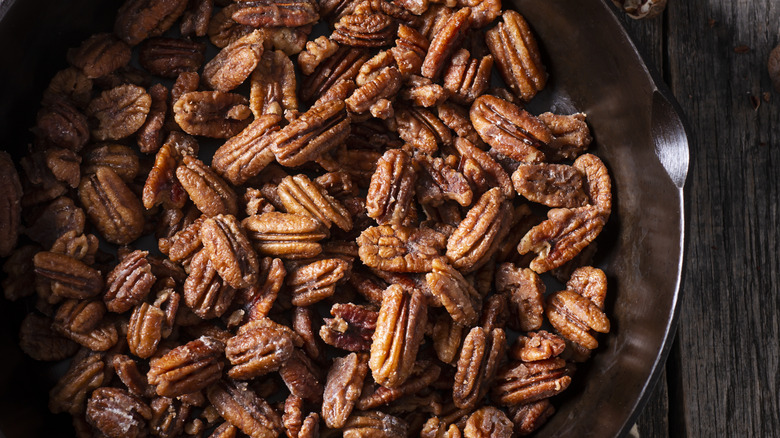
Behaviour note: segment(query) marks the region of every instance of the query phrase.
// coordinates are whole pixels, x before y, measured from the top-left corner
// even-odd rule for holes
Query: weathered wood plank
[[[780,178],[777,171],[780,160],[780,94],[771,90],[766,67],[766,56],[778,40],[780,5],[776,0],[676,0],[668,3],[668,69],[671,87],[687,115],[695,137],[692,149],[692,177],[689,184],[689,239],[683,304],[678,337],[680,356],[679,380],[683,394],[685,427],[689,436],[776,436],[780,427],[780,285],[780,258],[777,251],[780,196]],[[760,100],[764,92],[770,92],[768,102]]]

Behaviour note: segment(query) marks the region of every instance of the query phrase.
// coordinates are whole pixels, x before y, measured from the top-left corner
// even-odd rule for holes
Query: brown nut
[[[506,336],[504,330],[497,328],[490,331],[480,327],[474,327],[465,338],[457,364],[457,370],[454,378],[453,395],[453,400],[456,406],[463,409],[473,409],[488,392],[498,367],[505,354],[506,346]]]
[[[269,164],[274,161],[274,155],[270,147],[274,132],[278,130],[281,117],[275,114],[267,114],[265,115],[258,115],[256,119],[239,134],[231,138],[215,152],[212,162],[212,167],[222,176],[235,185],[241,185],[251,178],[257,175]]]
[[[86,115],[97,120],[97,125],[92,130],[92,137],[102,141],[109,140],[118,140],[129,136],[137,131],[144,123],[150,110],[152,101],[151,97],[143,87],[131,84],[125,84],[102,92],[99,96],[92,100],[86,109]]]
[[[374,79],[361,86],[353,92],[351,96],[345,100],[348,108],[351,112],[361,114],[375,107],[380,101],[393,98],[402,85],[402,75],[396,67],[386,67],[380,71]]]
[[[472,285],[458,271],[441,259],[435,259],[432,264],[431,272],[426,275],[426,282],[431,295],[444,306],[452,319],[457,323],[465,327],[469,327],[476,324],[481,306],[481,297]]]
[[[195,91],[183,93],[175,103],[173,109],[175,120],[182,129],[189,134],[217,138],[229,138],[237,134],[251,122],[251,112],[248,106],[249,102],[245,97],[238,94],[215,91]]]
[[[222,366],[220,359],[224,350],[224,344],[220,341],[207,337],[202,337],[171,350],[163,356],[151,359],[149,371],[147,375],[149,384],[156,385],[156,393],[161,396],[175,397],[191,393],[205,388],[220,378]]]
[[[314,106],[275,134],[271,148],[278,162],[284,166],[293,167],[315,160],[344,141],[349,134],[350,128],[350,122],[343,102],[329,101]]]
[[[0,186],[5,187],[0,196],[0,205],[2,205],[3,212],[0,216],[0,257],[5,257],[9,256],[16,245],[17,239],[20,231],[21,217],[21,208],[22,188],[17,171],[10,156],[7,152],[3,151],[0,154]]]
[[[231,43],[224,48],[204,66],[201,78],[203,83],[211,89],[223,92],[227,92],[236,88],[246,80],[258,64],[263,53],[263,35],[258,29]]]
[[[212,264],[224,281],[232,287],[238,289],[247,287],[257,282],[258,278],[259,264],[257,256],[237,219],[231,215],[217,215],[204,221],[200,230],[201,240]]]
[[[312,102],[324,95],[337,84],[341,82],[349,82],[355,79],[361,67],[369,58],[368,53],[363,49],[348,47],[341,47],[329,56],[328,56],[314,67],[312,73],[304,77],[301,83],[300,95],[302,100],[306,102]]]
[[[68,412],[75,415],[85,412],[85,403],[90,393],[107,381],[110,375],[103,359],[103,354],[84,350],[73,358],[67,371],[59,380],[49,393],[49,409],[54,413]]]
[[[239,380],[245,380],[264,375],[277,370],[291,357],[294,347],[292,337],[286,332],[269,325],[255,324],[250,322],[240,328],[237,335],[227,340],[225,351],[226,356],[233,366],[228,372],[229,377]]]
[[[129,63],[131,56],[131,51],[129,46],[112,34],[106,33],[101,33],[93,35],[82,43],[78,48],[70,49],[67,57],[70,64],[79,69],[84,73],[86,77],[92,79],[107,75]]]
[[[303,350],[299,349],[295,349],[289,359],[283,364],[279,370],[279,374],[292,395],[317,403],[322,403],[323,387],[319,380],[322,380],[320,367],[315,365]]]
[[[401,73],[405,75],[420,74],[422,65],[428,50],[429,44],[428,40],[415,29],[404,24],[400,24],[397,33],[398,37],[395,41],[396,45],[390,51]]]
[[[511,210],[511,204],[506,202],[499,188],[493,188],[483,194],[470,210],[447,241],[447,250],[446,255],[452,265],[463,272],[472,272],[485,264],[496,251],[509,229],[509,217]]]
[[[591,350],[599,346],[593,332],[608,333],[610,329],[610,324],[609,320],[602,310],[591,300],[570,289],[552,293],[547,299],[547,308],[546,315],[551,324],[563,337]]]
[[[481,194],[493,187],[498,187],[503,195],[508,199],[512,199],[515,193],[513,189],[512,182],[510,178],[501,166],[488,153],[477,147],[470,141],[460,137],[455,140],[455,147],[461,155],[461,159],[460,168],[463,174],[470,182],[474,190],[475,194]]]
[[[408,154],[400,149],[392,149],[385,152],[377,164],[377,168],[371,178],[366,201],[366,208],[368,216],[375,219],[380,225],[387,224],[395,224],[400,225],[406,218],[409,213],[414,195],[414,191],[417,175],[412,166],[412,162]]]
[[[517,161],[536,163],[545,160],[545,155],[539,150],[552,141],[552,134],[544,123],[523,109],[509,102],[491,95],[483,95],[476,99],[470,110],[470,119],[482,139],[497,151]]]
[[[466,207],[472,204],[473,198],[473,192],[466,177],[441,157],[431,158],[425,155],[420,155],[415,160],[416,166],[422,170],[417,181],[417,198],[421,204],[436,207],[440,206],[448,200],[456,202],[462,206]]]
[[[222,417],[246,434],[253,438],[262,438],[281,435],[282,430],[282,422],[280,417],[268,403],[248,388],[246,383],[241,383],[233,381],[221,380],[207,390],[207,395],[209,400]]]
[[[511,406],[509,409],[510,415],[514,424],[514,430],[520,436],[524,436],[529,435],[544,425],[549,418],[555,413],[555,409],[549,399],[542,400],[521,405]]]
[[[611,212],[612,205],[611,180],[607,168],[599,158],[592,154],[583,154],[575,160],[572,166],[581,172],[585,177],[585,188],[587,192],[590,203],[596,206],[601,213],[608,217]]]
[[[471,12],[471,8],[462,8],[447,18],[441,29],[437,32],[432,40],[421,69],[422,76],[432,79],[437,79],[440,73],[453,53],[460,44],[470,28],[472,23]]]
[[[112,169],[105,167],[99,167],[94,174],[83,177],[78,189],[80,200],[86,211],[87,216],[107,241],[122,245],[135,241],[142,234],[145,220],[143,214],[144,209],[139,199]]]
[[[228,308],[234,299],[236,291],[224,281],[218,274],[205,250],[201,250],[194,255],[190,263],[190,272],[184,284],[184,302],[197,315],[203,319],[209,319],[221,316]]]
[[[529,26],[521,14],[512,10],[505,10],[502,16],[502,22],[485,33],[485,40],[494,58],[499,72],[509,87],[515,95],[524,101],[529,101],[546,86],[547,74],[541,60],[539,48]]]
[[[67,255],[43,251],[36,254],[33,259],[35,274],[52,282],[51,289],[57,295],[65,298],[84,299],[96,296],[103,290],[103,279],[101,273],[95,269],[74,258]]]
[[[423,294],[418,289],[408,294],[400,285],[391,285],[384,293],[382,304],[374,333],[369,364],[375,381],[381,385],[391,388],[401,385],[411,374],[427,321],[427,308]]]
[[[69,67],[56,73],[49,83],[48,88],[44,91],[42,103],[47,104],[60,98],[64,98],[80,108],[85,108],[91,98],[93,81],[87,77],[81,70],[73,67]]]
[[[328,228],[333,224],[345,231],[349,231],[353,224],[351,216],[341,202],[330,196],[323,188],[303,174],[285,177],[278,185],[277,192],[286,210],[290,213],[308,216],[315,218]]]
[[[103,297],[109,311],[117,313],[124,313],[142,302],[151,290],[156,278],[146,257],[149,253],[146,251],[136,250],[126,256],[108,275],[106,279],[108,289]]]
[[[558,394],[565,390],[571,382],[571,370],[563,359],[555,358],[546,360],[526,363],[520,362],[510,364],[498,372],[495,384],[492,388],[492,398],[502,405],[512,405],[529,403],[541,400]]]
[[[35,131],[38,138],[42,139],[44,143],[78,152],[89,140],[89,127],[87,117],[64,97],[58,96],[47,101],[44,107],[37,113]]]
[[[345,304],[334,304],[330,311],[334,318],[325,318],[324,323],[320,329],[319,334],[323,341],[327,344],[343,350],[358,352],[369,351],[378,316],[378,312],[366,306],[349,303]]]
[[[450,99],[457,103],[467,105],[471,104],[474,100],[485,92],[489,88],[491,74],[493,63],[493,59],[491,55],[484,56],[480,59],[471,58],[469,51],[465,49],[460,49],[453,55],[450,63],[444,72],[444,88],[448,90],[452,93]]]
[[[241,7],[232,14],[232,18],[238,23],[256,28],[273,27],[298,27],[316,22],[319,18],[316,2],[309,0],[288,0],[282,1],[260,0],[243,0],[237,3]]]
[[[169,139],[158,151],[156,155],[154,165],[147,176],[142,193],[142,200],[145,208],[150,209],[157,205],[161,205],[167,209],[178,209],[183,207],[188,199],[187,193],[179,182],[176,176],[176,170],[182,157],[176,150],[174,144],[169,136]],[[175,136],[172,132],[171,137]]]
[[[323,252],[319,241],[328,236],[328,233],[321,222],[311,217],[277,212],[270,212],[260,215],[250,216],[241,223],[247,231],[248,236],[259,254],[290,259],[300,259],[313,257]]]
[[[367,355],[352,353],[344,357],[335,359],[328,373],[323,397],[322,410],[322,417],[329,428],[338,428],[343,427],[350,415],[363,387],[363,382],[368,372]]]
[[[427,272],[431,270],[433,260],[441,256],[441,250],[446,246],[446,239],[445,235],[429,228],[413,228],[400,225],[383,225],[375,227],[370,227],[364,230],[357,239],[359,247],[359,256],[362,262],[370,267],[393,272]]]
[[[477,410],[471,414],[466,422],[464,429],[464,438],[511,438],[513,435],[513,423],[504,412],[492,406],[487,406]]]
[[[234,215],[238,213],[238,203],[237,196],[231,187],[208,166],[196,158],[184,156],[181,164],[176,168],[176,177],[197,208],[207,216],[211,217],[221,214]]]
[[[583,174],[574,167],[566,165],[541,163],[537,164],[521,163],[512,175],[512,180],[517,193],[523,196],[530,201],[540,203],[549,207],[565,207],[569,208],[582,206],[588,204],[588,196],[585,191]]]
[[[529,336],[520,336],[513,345],[509,355],[515,359],[527,362],[531,362],[548,359],[560,355],[564,350],[566,346],[564,339],[558,336],[543,330],[536,332],[530,332],[526,334]]]
[[[436,115],[427,109],[415,107],[401,107],[396,110],[395,119],[399,136],[404,140],[420,151],[426,154],[434,154],[438,149],[440,145],[451,145],[452,141],[452,136],[448,127],[441,122]]]
[[[391,44],[396,33],[397,23],[393,18],[381,12],[366,11],[366,13],[355,13],[342,16],[334,25],[334,30],[331,37],[334,41],[348,46],[361,47],[381,47]]]
[[[291,271],[286,279],[286,284],[289,286],[293,305],[300,306],[308,306],[313,304],[333,295],[337,284],[348,274],[350,267],[350,263],[337,258],[319,260],[299,267]]]
[[[131,147],[119,144],[106,144],[88,150],[83,155],[82,171],[86,174],[95,173],[98,167],[109,167],[121,178],[128,183],[132,182],[138,174],[140,166],[138,156]]]
[[[409,436],[409,427],[407,423],[400,418],[377,411],[369,411],[365,412],[353,413],[344,425],[343,432],[344,438],[378,437],[395,438],[400,438]]]
[[[187,0],[126,0],[119,9],[115,23],[114,32],[129,45],[134,46],[147,38],[161,35],[172,26],[187,7]]]
[[[88,401],[86,415],[87,421],[104,435],[110,438],[142,437],[146,435],[147,422],[152,416],[151,409],[139,398],[119,388],[102,387],[93,391]]]
[[[186,39],[161,37],[147,39],[139,47],[139,62],[142,67],[154,75],[175,79],[183,72],[197,72],[204,61],[205,44]]]
[[[151,357],[156,351],[159,343],[162,338],[165,319],[165,314],[162,309],[148,303],[142,303],[135,308],[128,323],[127,342],[130,352],[138,357],[145,358]]]
[[[539,276],[530,269],[520,269],[509,263],[503,263],[497,268],[495,281],[497,291],[501,293],[508,293],[510,302],[510,312],[514,317],[510,325],[524,331],[538,330],[543,322],[545,285]]]
[[[256,118],[269,114],[283,116],[289,112],[298,110],[297,83],[294,67],[291,59],[281,50],[263,52],[257,68],[252,72],[251,79],[250,106]]]
[[[72,356],[79,348],[78,344],[62,336],[52,329],[52,320],[48,317],[31,312],[23,320],[19,329],[19,346],[24,353],[36,360],[45,361],[57,361],[65,359]]]
[[[549,161],[555,161],[568,159],[572,159],[579,155],[586,150],[592,141],[590,130],[585,120],[586,116],[582,113],[567,115],[558,115],[549,112],[538,115],[538,117],[549,129],[553,137],[552,142],[544,148],[544,152]]]

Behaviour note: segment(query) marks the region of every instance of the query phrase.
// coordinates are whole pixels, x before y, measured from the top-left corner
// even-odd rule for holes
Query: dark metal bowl
[[[684,222],[683,191],[689,160],[688,140],[677,104],[665,86],[650,72],[608,5],[601,0],[505,0],[505,6],[514,5],[528,20],[538,36],[551,77],[548,89],[537,98],[530,109],[548,109],[560,113],[586,111],[595,139],[594,151],[606,162],[613,179],[614,211],[605,231],[599,239],[598,263],[607,273],[610,285],[606,310],[612,322],[612,333],[600,337],[600,345],[593,359],[578,370],[573,383],[560,400],[558,412],[537,435],[543,437],[611,437],[625,435],[653,387],[666,358],[676,326],[683,260]],[[96,31],[110,31],[119,1],[79,0],[68,1],[0,0],[0,146],[18,157],[24,153],[43,89],[56,71],[66,66],[65,52]],[[67,436],[71,430],[67,416],[49,414],[46,408],[48,389],[55,383],[52,369],[23,356],[16,345],[18,326],[25,311],[22,304],[3,302],[0,306],[0,428],[8,437]]]

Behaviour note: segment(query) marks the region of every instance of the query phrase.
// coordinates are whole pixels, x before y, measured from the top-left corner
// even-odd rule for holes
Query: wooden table
[[[639,49],[662,75],[684,110],[694,136],[691,146],[691,177],[685,191],[689,201],[686,257],[681,314],[676,338],[663,376],[636,424],[640,437],[780,437],[780,253],[777,248],[780,214],[780,93],[772,88],[766,65],[769,53],[780,41],[780,0],[670,0],[662,17],[643,21],[623,20]]]

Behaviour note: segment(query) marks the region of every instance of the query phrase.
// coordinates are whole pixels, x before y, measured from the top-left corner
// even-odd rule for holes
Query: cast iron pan
[[[601,0],[503,0],[524,14],[538,36],[551,77],[548,87],[530,106],[532,113],[549,109],[557,113],[586,112],[595,137],[594,151],[605,161],[613,178],[614,212],[600,239],[596,262],[609,276],[607,311],[612,323],[612,333],[599,337],[600,345],[592,360],[579,369],[570,388],[556,400],[558,411],[536,435],[542,437],[612,437],[626,434],[654,385],[667,356],[676,325],[683,260],[684,224],[683,190],[689,163],[688,137],[677,105],[667,88],[651,73],[607,4]],[[49,1],[40,0],[0,1],[0,146],[18,159],[25,151],[43,90],[55,72],[66,66],[65,52],[95,32],[110,31],[119,1],[95,0]],[[23,304],[3,302],[0,308],[0,429],[8,438],[69,436],[72,430],[68,416],[47,413],[48,390],[55,384],[57,371],[24,356],[16,345],[18,327],[26,311]]]

